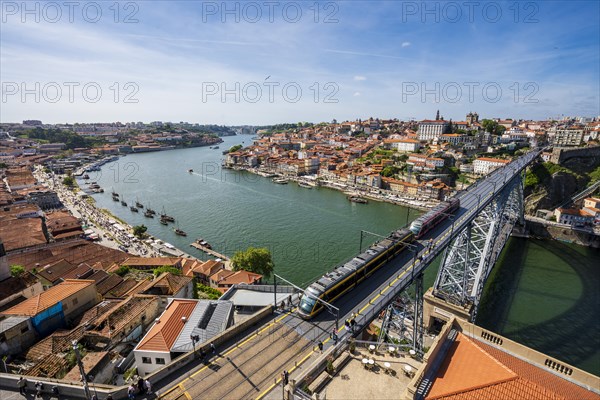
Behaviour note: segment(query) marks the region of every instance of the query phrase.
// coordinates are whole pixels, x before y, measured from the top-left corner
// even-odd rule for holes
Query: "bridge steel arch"
[[[472,220],[467,226],[457,233],[445,249],[442,261],[433,288],[433,295],[444,300],[448,303],[470,310],[471,322],[475,321],[483,289],[490,273],[509,237],[515,225],[524,223],[523,191],[523,173],[515,175],[505,186]]]

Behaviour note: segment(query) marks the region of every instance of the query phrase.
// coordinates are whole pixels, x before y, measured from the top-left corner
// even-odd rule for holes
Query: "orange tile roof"
[[[226,278],[219,282],[220,285],[230,285],[243,283],[248,284],[252,284],[258,281],[262,278],[262,275],[254,273],[244,270],[240,270],[226,277]]]
[[[508,381],[517,378],[517,375],[478,347],[467,337],[459,333],[455,341],[450,349],[429,393],[426,399],[437,399],[461,392],[475,389]]]
[[[34,316],[47,309],[53,306],[59,302],[80,291],[96,283],[92,280],[67,279],[58,285],[52,287],[46,291],[34,297],[28,299],[3,312],[3,314],[12,315]]]
[[[510,160],[498,159],[497,158],[481,157],[482,158],[478,158],[475,160],[473,161],[484,161],[498,163],[506,164],[510,163]]]
[[[181,261],[181,259],[176,257],[145,257],[147,258],[139,257],[129,257],[120,264],[132,267],[141,266],[156,266],[158,267],[167,265],[171,266],[175,265]]]
[[[169,352],[184,326],[183,317],[189,318],[197,304],[197,301],[191,300],[174,299],[167,307],[163,314],[159,318],[139,344],[135,350],[165,352]]]
[[[447,353],[427,396],[426,400],[507,400],[568,400],[573,399],[584,400],[599,400],[600,396],[594,393],[494,347],[459,333],[454,343]]]

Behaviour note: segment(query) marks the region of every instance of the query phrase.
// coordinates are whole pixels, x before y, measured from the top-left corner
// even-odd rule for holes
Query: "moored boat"
[[[368,202],[368,200],[362,197],[354,195],[350,196],[348,196],[348,200],[355,203],[363,204],[367,204]]]
[[[127,206],[127,203],[123,200],[121,200],[121,205],[123,206]]]
[[[154,215],[153,214],[148,212],[148,211],[147,209],[144,213],[144,216],[150,218],[154,218]]]
[[[277,177],[272,179],[273,182],[279,184],[288,184],[289,180],[285,178],[281,177]]]
[[[212,249],[212,246],[202,238],[198,238],[197,240],[196,238],[196,243],[208,249]]]
[[[170,222],[174,222],[175,220],[175,218],[171,216],[167,215],[165,210],[163,206],[163,209],[161,213],[161,219],[165,219],[163,220]]]
[[[175,228],[174,231],[176,235],[183,236],[187,236],[187,233],[182,230],[178,228]]]
[[[307,182],[301,181],[299,181],[298,184],[298,186],[309,189],[312,189],[314,186]]]
[[[130,210],[133,212],[139,212],[138,208],[134,206],[130,206]]]

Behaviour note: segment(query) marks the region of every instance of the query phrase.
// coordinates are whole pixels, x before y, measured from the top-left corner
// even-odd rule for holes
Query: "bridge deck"
[[[322,341],[326,348],[333,344],[330,335],[336,320],[335,316],[325,311],[309,321],[302,320],[294,313],[287,313],[263,329],[266,334],[262,337],[249,336],[244,342],[240,353],[237,347],[231,348],[213,364],[203,367],[170,392],[176,398],[181,394],[194,398],[217,398],[262,398],[280,383],[279,375],[284,368],[292,372],[297,369],[295,361],[300,364],[313,356],[320,355],[315,346],[318,341]],[[344,321],[353,313],[359,314],[356,319],[359,329],[363,328],[384,309],[387,304],[436,258],[453,237],[454,233],[462,229],[483,209],[506,184],[526,167],[540,152],[532,152],[506,166],[495,171],[487,177],[460,194],[461,206],[453,221],[447,220],[431,231],[426,239],[416,243],[416,253],[407,249],[380,269],[377,273],[338,300],[335,305],[340,309],[338,335],[341,339],[348,334],[344,327]],[[426,245],[429,237],[433,238],[434,248],[429,250]],[[423,258],[415,263],[415,256]],[[267,333],[268,329],[274,329],[272,334]],[[244,350],[248,346],[257,348]]]

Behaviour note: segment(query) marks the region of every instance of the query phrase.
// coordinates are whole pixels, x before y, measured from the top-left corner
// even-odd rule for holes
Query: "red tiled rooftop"
[[[579,386],[509,354],[501,350],[458,333],[456,339],[447,353],[427,396],[427,400],[530,400],[599,400],[600,396]]]
[[[164,312],[135,349],[138,350],[164,352],[169,352],[183,328],[184,324],[181,317],[189,318],[197,304],[197,301],[189,300],[175,299],[169,304]]]
[[[2,314],[11,315],[34,316],[47,309],[53,306],[59,302],[80,291],[96,283],[94,281],[86,280],[68,279],[63,282],[34,297],[28,299],[3,312]]]

